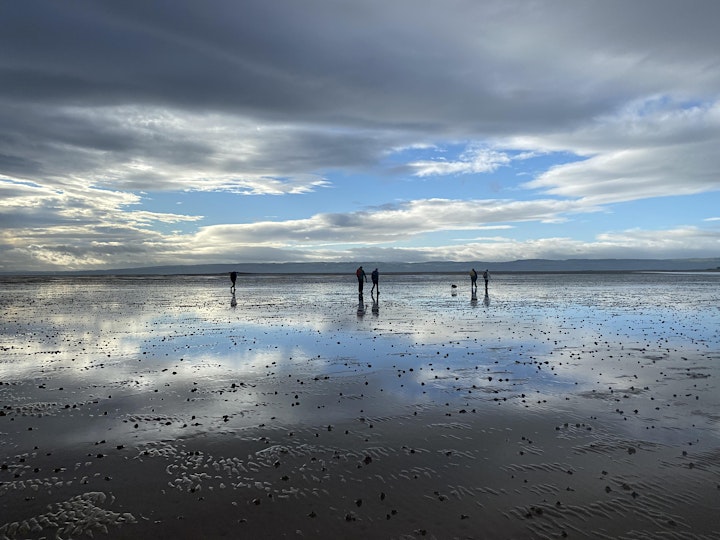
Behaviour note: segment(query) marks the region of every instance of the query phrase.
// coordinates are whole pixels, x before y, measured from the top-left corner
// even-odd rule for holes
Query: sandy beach
[[[355,276],[240,276],[234,297],[227,276],[168,277],[0,278],[0,538],[470,538],[474,539],[537,538],[720,538],[720,274],[493,275],[487,296],[481,284],[475,296],[466,275],[381,276],[379,300],[371,297],[369,283],[360,302]]]

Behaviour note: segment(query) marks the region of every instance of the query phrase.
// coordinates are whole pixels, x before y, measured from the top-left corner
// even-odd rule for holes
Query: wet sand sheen
[[[383,282],[379,301],[365,294],[361,311],[352,277],[272,276],[240,278],[234,301],[221,278],[3,280],[0,373],[0,538],[146,537],[167,538],[271,537],[344,538],[579,538],[720,537],[713,511],[720,497],[717,375],[720,349],[717,276],[497,276],[486,299],[472,297],[456,276],[392,276]]]

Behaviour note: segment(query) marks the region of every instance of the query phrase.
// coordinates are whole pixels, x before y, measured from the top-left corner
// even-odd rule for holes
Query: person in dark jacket
[[[362,266],[361,266],[356,270],[356,274],[358,281],[358,291],[361,295],[363,291],[364,282],[367,282],[367,277],[365,271],[364,271]]]

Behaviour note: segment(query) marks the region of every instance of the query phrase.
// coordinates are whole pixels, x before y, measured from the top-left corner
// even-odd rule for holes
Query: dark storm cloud
[[[185,139],[182,135],[176,135],[154,129],[152,125],[138,125],[129,113],[124,116],[106,111],[92,111],[76,108],[55,108],[45,105],[19,105],[4,108],[0,102],[0,122],[3,126],[4,134],[0,139],[0,145],[6,154],[0,156],[0,172],[26,179],[55,179],[84,174],[91,182],[96,173],[118,161],[126,160],[131,156],[135,158],[151,157],[160,160],[171,161],[179,165],[201,162],[212,157],[212,148],[201,141]]]
[[[264,0],[154,3],[134,0],[112,3],[73,0],[61,2],[29,0],[4,4],[0,25],[0,115],[8,141],[0,143],[7,172],[26,177],[37,174],[79,173],[136,157],[151,156],[157,163],[192,164],[201,169],[219,165],[219,172],[292,176],[334,167],[367,165],[377,161],[388,147],[447,137],[482,138],[553,131],[578,126],[644,92],[716,89],[720,78],[715,51],[720,50],[713,14],[720,14],[720,3],[701,2],[703,9],[688,9],[675,2],[574,2],[558,3],[501,1],[481,2],[454,0],[447,3],[286,1],[268,2]],[[208,113],[253,122],[293,124],[291,133],[252,136],[258,151],[236,160],[214,155],[213,142],[204,140],[207,131],[172,130],[172,125],[141,117],[145,106],[199,115]],[[126,186],[172,188],[172,179],[144,183],[130,178]],[[71,164],[65,171],[63,154]]]
[[[160,3],[137,1],[111,3],[28,1],[5,4],[1,31],[3,95],[14,100],[81,105],[115,105],[147,103],[184,108],[227,110],[262,118],[303,120],[451,130],[504,132],[521,120],[525,128],[551,120],[559,125],[598,113],[636,87],[655,83],[646,77],[670,79],[667,62],[687,63],[687,57],[706,69],[706,80],[717,83],[717,59],[708,52],[719,45],[708,8],[720,15],[720,9],[704,1],[702,10],[689,9],[674,2],[567,2],[559,10],[556,3],[474,2],[424,3],[419,10],[416,2],[307,2],[225,1]],[[627,73],[617,73],[616,54],[628,54]],[[577,52],[559,50],[570,41],[582,43]],[[589,70],[596,71],[592,86],[580,82]],[[672,86],[680,90],[690,84],[678,77]],[[526,71],[526,79],[516,77],[519,67]],[[669,39],[675,32],[683,36],[682,40]],[[641,70],[644,80],[629,70]]]

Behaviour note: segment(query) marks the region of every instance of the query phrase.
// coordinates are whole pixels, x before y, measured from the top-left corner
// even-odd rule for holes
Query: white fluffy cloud
[[[599,204],[646,198],[700,193],[720,190],[720,154],[716,151],[720,144],[720,101],[692,105],[654,98],[644,103],[635,103],[613,116],[597,119],[586,126],[570,133],[550,134],[544,137],[518,139],[510,143],[537,149],[570,151],[587,158],[577,162],[553,167],[525,185],[554,195],[577,198],[582,197]]]
[[[507,154],[490,149],[484,148],[470,148],[460,155],[458,161],[434,160],[422,160],[409,163],[408,167],[413,170],[415,175],[420,177],[438,175],[448,175],[493,172],[500,166],[509,164],[511,160]]]

